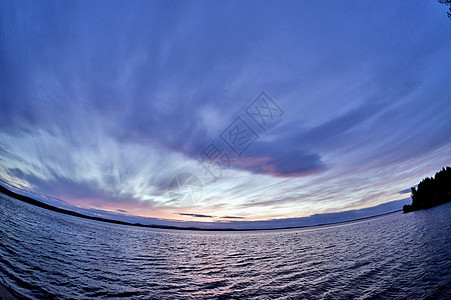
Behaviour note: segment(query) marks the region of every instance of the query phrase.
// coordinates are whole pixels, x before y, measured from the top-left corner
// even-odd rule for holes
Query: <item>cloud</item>
[[[179,213],[179,215],[184,216],[189,216],[199,218],[214,218],[213,216],[200,214],[195,214],[183,213]]]
[[[337,1],[326,9],[319,3],[292,3],[284,5],[250,3],[237,6],[233,3],[180,3],[168,5],[163,2],[117,3],[106,6],[101,3],[19,3],[6,1],[0,4],[0,72],[4,75],[0,83],[0,176],[4,180],[40,193],[61,197],[68,201],[92,201],[92,205],[122,205],[175,208],[167,214],[177,214],[176,202],[167,195],[168,183],[179,173],[194,173],[203,181],[204,196],[197,215],[254,218],[305,214],[381,203],[419,180],[425,174],[448,163],[451,126],[448,81],[451,41],[435,3],[409,5],[381,3],[343,5]],[[231,155],[230,166],[215,183],[195,160],[213,140],[225,151],[233,152],[218,137],[237,116],[246,117],[244,110],[262,91],[266,91],[285,112],[266,132],[248,120],[260,137],[242,156]]]
[[[407,189],[400,191],[399,194],[407,194],[411,192],[411,189]]]
[[[244,219],[244,217],[234,216],[224,216],[220,218],[224,219]]]

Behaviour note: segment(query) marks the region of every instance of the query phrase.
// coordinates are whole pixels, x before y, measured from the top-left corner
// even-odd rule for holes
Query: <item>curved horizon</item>
[[[206,221],[176,221],[168,219],[160,219],[136,216],[130,216],[120,212],[116,213],[99,210],[82,209],[71,205],[59,199],[51,198],[31,193],[26,197],[27,191],[9,185],[0,181],[0,194],[2,194],[41,208],[72,216],[103,222],[132,226],[161,229],[189,230],[212,231],[249,231],[290,229],[334,225],[370,219],[401,211],[403,205],[410,202],[410,197],[403,199],[386,203],[360,210],[353,210],[331,213],[310,215],[306,217],[285,219],[274,219],[255,221],[212,220]],[[204,218],[211,218],[211,216],[200,215],[193,217]],[[7,185],[9,189],[3,186]]]
[[[101,2],[79,3],[1,2],[0,7],[0,71],[3,76],[0,86],[0,179],[6,183],[60,205],[92,213],[113,214],[174,222],[258,222],[299,219],[309,216],[364,209],[406,199],[405,191],[450,162],[451,152],[449,71],[451,67],[451,38],[444,5],[418,0],[407,6],[401,1],[389,3],[332,2],[326,8],[320,3],[201,3],[178,2],[170,5],[160,2],[113,3],[106,5]]]

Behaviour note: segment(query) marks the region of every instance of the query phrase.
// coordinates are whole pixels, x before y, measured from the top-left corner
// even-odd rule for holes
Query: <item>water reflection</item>
[[[306,297],[314,295],[321,298],[394,297],[418,298],[433,294],[439,289],[449,289],[451,279],[449,273],[451,262],[450,244],[451,238],[451,204],[430,210],[406,214],[395,214],[357,223],[322,228],[253,232],[195,232],[141,228],[102,223],[59,214],[41,209],[6,197],[0,197],[0,271],[3,283],[7,283],[20,293],[32,298],[77,298],[100,297],[167,298],[230,297],[241,298],[278,297]]]

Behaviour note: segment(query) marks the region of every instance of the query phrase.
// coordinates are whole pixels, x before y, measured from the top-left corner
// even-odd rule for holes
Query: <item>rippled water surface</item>
[[[51,298],[129,297],[146,299],[153,298],[307,298],[423,298],[429,296],[446,298],[451,286],[451,204],[445,205],[428,210],[407,214],[397,213],[361,222],[323,228],[249,232],[201,232],[149,229],[103,223],[64,215],[32,206],[1,194],[0,202],[0,281],[25,296],[38,299]]]

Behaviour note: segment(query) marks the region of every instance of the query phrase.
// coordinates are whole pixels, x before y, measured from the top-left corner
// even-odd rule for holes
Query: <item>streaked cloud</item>
[[[228,2],[224,3],[152,2],[108,3],[97,1],[86,3],[52,3],[3,1],[0,5],[0,75],[0,179],[39,194],[62,199],[67,205],[157,219],[195,218],[260,220],[293,218],[363,208],[401,199],[400,193],[449,163],[451,138],[449,77],[451,42],[449,23],[438,4],[414,1],[407,7],[400,1],[389,3],[333,2],[326,4],[316,3]],[[203,183],[203,198],[194,206],[182,206],[167,194],[170,181],[179,173],[194,173]],[[237,116],[242,116],[260,137],[239,157],[221,140],[220,135]],[[264,90],[284,111],[284,115],[264,131],[246,117],[245,109]],[[230,154],[230,165],[215,182],[199,164],[197,157],[212,141]]]

